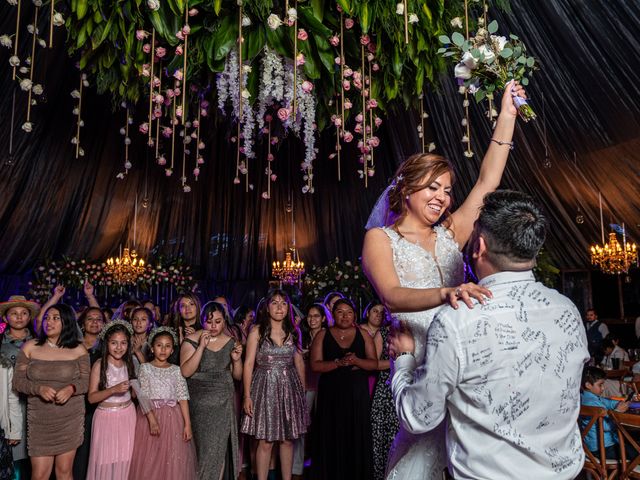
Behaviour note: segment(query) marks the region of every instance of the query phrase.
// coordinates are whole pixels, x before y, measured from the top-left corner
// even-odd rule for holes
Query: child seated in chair
[[[603,396],[606,374],[602,369],[596,367],[586,366],[583,372],[582,382],[581,405],[585,406],[600,407],[606,410],[613,410],[623,413],[629,409],[629,402],[613,400]],[[616,427],[613,421],[607,416],[603,420],[604,436],[604,443],[607,459],[612,459],[616,460],[620,458],[619,447],[619,441]],[[588,449],[597,456],[599,452],[597,424],[590,429],[584,440]],[[625,441],[625,447],[627,459],[632,459],[637,456],[637,452]],[[584,429],[591,419],[587,417],[580,417],[579,421],[581,429]]]

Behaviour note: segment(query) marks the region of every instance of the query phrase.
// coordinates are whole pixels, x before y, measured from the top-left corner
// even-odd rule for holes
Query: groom
[[[577,420],[579,411],[580,383],[583,365],[589,358],[585,333],[579,312],[569,299],[535,281],[532,271],[536,257],[545,239],[546,219],[528,195],[513,191],[498,191],[487,195],[468,246],[480,284],[491,290],[494,298],[472,309],[462,304],[459,309],[444,307],[435,317],[428,332],[426,356],[423,365],[417,365],[413,356],[414,342],[411,334],[398,332],[390,342],[390,353],[394,356],[392,390],[399,419],[408,431],[418,433],[429,431],[447,417],[447,449],[450,472],[455,479],[493,480],[522,478],[563,480],[575,478],[581,470],[584,458]]]

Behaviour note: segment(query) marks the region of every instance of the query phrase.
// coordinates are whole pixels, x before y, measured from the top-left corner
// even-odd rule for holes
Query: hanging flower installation
[[[98,92],[110,94],[114,107],[126,104],[125,137],[132,141],[128,118],[142,119],[136,128],[168,176],[181,167],[180,184],[185,193],[190,190],[188,176],[197,179],[204,162],[201,128],[211,100],[233,128],[230,138],[237,150],[235,183],[240,184],[242,175],[246,190],[252,189],[251,175],[260,175],[262,168],[248,168],[257,162],[256,151],[278,144],[291,134],[300,138],[306,150],[300,162],[305,192],[312,193],[317,154],[316,141],[319,132],[328,127],[336,134],[336,149],[329,157],[338,157],[338,179],[343,144],[352,143],[357,147],[360,174],[365,184],[375,172],[375,150],[380,141],[376,134],[386,110],[394,104],[417,107],[426,82],[433,82],[444,63],[438,52],[438,38],[464,9],[464,0],[441,2],[403,0],[396,6],[363,0],[308,0],[304,1],[216,0],[209,2],[178,0],[123,0],[116,2],[86,0],[71,3],[65,19],[54,8],[63,8],[63,2],[50,3],[51,25],[66,25],[68,50],[78,58],[78,66]],[[28,62],[21,62],[15,49],[9,65],[16,71]],[[11,47],[17,42],[17,31],[13,42],[9,35],[0,36],[0,45]],[[267,115],[272,118],[268,135],[264,130]],[[19,8],[22,0],[10,0]],[[125,158],[125,174],[130,164]]]

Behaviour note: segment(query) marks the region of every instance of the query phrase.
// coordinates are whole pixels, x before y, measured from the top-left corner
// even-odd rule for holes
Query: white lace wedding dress
[[[441,225],[434,227],[436,234],[435,257],[420,246],[405,239],[391,228],[386,227],[382,229],[390,238],[396,272],[403,287],[418,288],[435,288],[458,285],[464,281],[464,265],[459,246],[452,237],[451,232]],[[404,430],[401,426],[390,451],[387,469],[387,480],[422,480],[441,479],[442,472],[447,463],[445,441],[445,421],[438,427],[429,433],[414,435]],[[424,360],[427,331],[438,308],[425,311],[394,314],[395,318],[409,326],[415,338],[415,355],[417,363],[421,364]]]

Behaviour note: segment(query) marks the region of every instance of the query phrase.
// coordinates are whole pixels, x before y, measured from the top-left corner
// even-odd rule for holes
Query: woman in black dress
[[[335,321],[335,325],[318,333],[314,339],[311,349],[311,369],[320,374],[314,430],[311,476],[314,480],[370,480],[372,476],[372,456],[370,414],[370,399],[368,391],[368,371],[378,368],[373,340],[367,335],[363,335],[355,325],[355,310],[349,299],[339,299],[334,304],[332,313]]]

